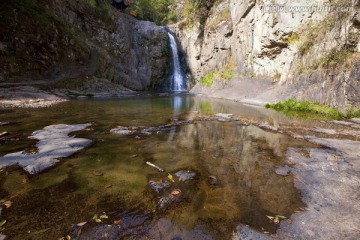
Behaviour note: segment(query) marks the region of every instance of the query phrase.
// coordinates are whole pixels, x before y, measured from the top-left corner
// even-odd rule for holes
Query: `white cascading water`
[[[173,62],[173,66],[174,70],[173,71],[173,75],[171,85],[170,87],[172,91],[186,91],[186,85],[184,77],[181,70],[181,67],[179,59],[177,44],[175,39],[173,35],[169,33],[168,33],[170,41],[171,51],[172,49]]]

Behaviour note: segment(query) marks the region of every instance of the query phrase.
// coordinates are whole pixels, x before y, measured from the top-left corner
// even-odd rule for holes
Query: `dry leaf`
[[[278,217],[276,216],[274,220],[275,225],[276,224],[279,224],[280,221]]]
[[[77,226],[81,227],[85,225],[87,222],[80,222],[82,223],[78,223]]]
[[[104,187],[106,188],[111,188],[112,186],[113,185],[109,184]]]
[[[67,235],[66,238],[67,240],[71,240],[71,236],[69,235]]]
[[[114,220],[114,224],[116,225],[120,224],[120,221],[122,220]]]
[[[286,217],[281,215],[277,215],[275,216],[282,219],[286,219]]]
[[[108,219],[108,216],[105,214],[104,214],[100,216],[100,219]]]
[[[132,158],[138,157],[137,156],[139,155],[135,154],[130,156]]]
[[[4,226],[5,225],[7,221],[6,220],[2,220],[1,222],[0,220],[0,227]]]
[[[172,175],[169,173],[168,174],[168,178],[171,182],[175,182]]]
[[[170,193],[174,196],[177,196],[181,193],[180,190],[175,190]]]
[[[266,217],[270,219],[270,220],[274,220],[275,217],[269,216]]]
[[[102,222],[101,219],[95,219],[96,224],[97,223],[101,223]]]
[[[2,204],[5,205],[6,208],[10,208],[11,207],[13,202],[9,201],[6,201]]]

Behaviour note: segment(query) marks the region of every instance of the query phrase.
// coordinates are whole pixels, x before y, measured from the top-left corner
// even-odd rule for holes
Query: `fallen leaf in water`
[[[170,193],[174,196],[177,196],[181,193],[180,190],[175,190]]]
[[[2,220],[1,222],[0,220],[0,227],[4,226],[5,225],[7,221],[6,220]]]
[[[96,224],[97,223],[101,223],[103,221],[100,219],[95,219]]]
[[[265,234],[269,234],[269,232],[265,231],[266,232],[262,232]]]
[[[81,227],[85,225],[87,222],[80,222],[82,223],[78,223],[77,226]]]
[[[10,208],[12,206],[13,202],[9,201],[6,201],[2,203],[6,208]]]
[[[71,240],[71,236],[69,235],[67,235],[66,238],[67,240]]]
[[[135,154],[130,156],[132,158],[138,157],[137,156],[139,155]]]
[[[171,182],[175,182],[172,175],[169,173],[168,174],[167,178],[168,176],[168,178]]]
[[[80,236],[82,232],[82,228],[80,228],[77,232],[77,236]]]
[[[97,171],[93,171],[93,175],[98,176],[102,176],[105,175],[101,172]]]
[[[113,185],[109,184],[104,187],[106,188],[111,188],[112,186]]]
[[[108,219],[108,216],[105,214],[104,214],[100,216],[100,219]]]
[[[114,224],[116,225],[120,224],[120,221],[122,220],[114,220]]]
[[[274,220],[275,217],[269,216],[266,217],[270,219],[270,220]]]
[[[277,215],[275,216],[282,219],[286,219],[286,217],[281,215]]]

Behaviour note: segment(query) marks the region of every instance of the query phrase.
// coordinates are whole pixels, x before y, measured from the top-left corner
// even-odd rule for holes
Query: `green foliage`
[[[289,99],[289,100],[272,104],[268,104],[267,103],[266,108],[270,108],[287,113],[288,112],[300,112],[305,113],[316,114],[336,119],[340,119],[344,117],[345,117],[340,111],[333,107],[330,107],[326,105],[308,101],[298,101],[293,99]]]
[[[132,8],[132,14],[136,16],[138,18],[144,20],[152,21],[159,25],[164,25],[176,22],[178,17],[177,14],[174,9],[171,8],[171,5],[175,3],[175,0],[138,0]]]
[[[228,8],[224,8],[217,17],[213,19],[208,23],[208,27],[213,30],[215,30],[218,25],[223,21],[231,21],[231,16],[230,9]]]
[[[213,71],[211,71],[208,73],[200,79],[200,83],[204,86],[210,86],[208,87],[212,86],[214,80],[215,74],[215,72]]]
[[[238,76],[234,74],[233,73],[236,66],[235,62],[234,62],[230,60],[231,61],[229,61],[217,71],[215,73],[215,77],[219,80],[224,81],[222,82],[226,83],[231,79],[234,77]]]
[[[339,50],[338,50],[335,48],[333,49],[327,53],[321,61],[320,64],[321,66],[327,68],[332,67],[340,63],[345,63],[350,53],[350,52],[345,49]]]
[[[300,40],[300,36],[299,33],[293,33],[285,37],[284,42],[285,43],[288,45],[294,44],[295,43],[299,41]]]
[[[186,0],[185,6],[183,10],[183,14],[186,20],[186,25],[189,26],[193,25],[193,23],[198,22],[200,22],[200,24],[204,24],[208,16],[208,14],[211,8],[215,3],[218,0]]]
[[[200,83],[204,86],[212,86],[214,80],[216,79],[219,81],[223,81],[221,82],[226,83],[231,79],[239,75],[233,73],[236,67],[236,63],[230,58],[230,60],[224,65],[219,69],[211,71],[200,79]]]
[[[201,101],[199,105],[199,107],[201,111],[202,112],[206,114],[211,114],[212,112],[212,107],[210,103],[208,102],[203,102]]]
[[[346,114],[346,118],[359,118],[360,116],[360,108],[358,107],[352,107],[348,109]]]
[[[302,44],[299,48],[299,52],[301,56],[303,56],[309,52],[313,46],[314,45],[313,41],[309,40],[306,40],[306,41],[302,43]]]

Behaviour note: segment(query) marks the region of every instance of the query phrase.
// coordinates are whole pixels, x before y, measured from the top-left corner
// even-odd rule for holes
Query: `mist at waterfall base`
[[[173,92],[182,92],[187,91],[186,77],[185,77],[181,68],[181,64],[180,62],[178,48],[177,43],[173,35],[169,32],[168,33],[170,44],[172,54],[172,58],[173,62],[172,61],[173,66],[172,70],[173,70],[172,74],[169,80],[169,86],[168,90],[172,91]]]

